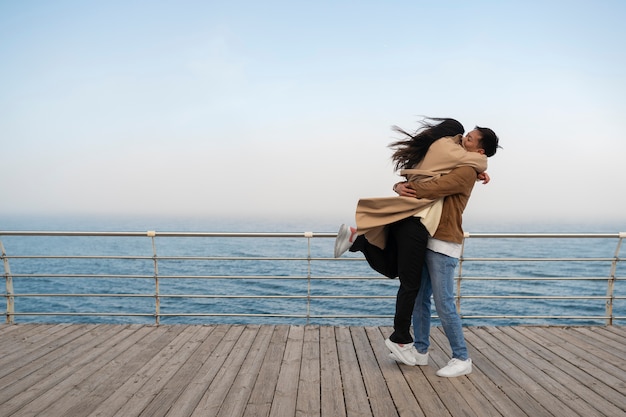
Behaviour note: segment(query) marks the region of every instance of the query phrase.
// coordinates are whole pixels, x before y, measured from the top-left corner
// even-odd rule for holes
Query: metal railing
[[[397,283],[372,272],[361,256],[348,256],[337,259],[322,255],[331,252],[336,233],[263,233],[133,232],[0,231],[0,247],[5,279],[5,322],[14,324],[16,317],[80,317],[137,318],[153,320],[158,326],[163,318],[254,318],[310,321],[368,319],[387,319],[392,317]],[[626,319],[626,284],[620,269],[620,249],[626,233],[560,233],[556,234],[516,233],[472,233],[466,235],[456,279],[456,297],[457,307],[465,323],[501,320],[514,323],[552,320],[556,322],[613,324]],[[575,239],[609,242],[599,249],[605,256],[510,256],[486,257],[476,255],[494,252],[493,243],[468,249],[469,242],[482,240],[496,243],[547,240],[561,243]],[[535,314],[527,307],[541,304],[541,314]],[[211,282],[212,293],[204,292],[206,282]],[[356,275],[335,273],[340,267]],[[49,311],[32,311],[43,303]],[[243,244],[242,239],[253,239],[257,245]],[[133,244],[125,248],[119,241],[132,240]],[[498,302],[506,304],[500,310],[492,308]],[[579,312],[586,303],[591,306],[584,313]],[[580,274],[581,270],[590,269],[591,275]],[[24,290],[14,291],[17,281]],[[533,245],[526,244],[524,250],[527,254]],[[150,250],[141,245],[148,239]],[[529,271],[529,275],[519,275],[520,270]],[[43,252],[28,253],[34,247]],[[77,300],[74,304],[57,300]],[[123,284],[123,291],[117,291],[118,284]],[[572,282],[578,292],[571,293]],[[549,264],[568,265],[555,268]],[[333,283],[328,288],[319,283]],[[75,244],[74,238],[86,243]],[[271,290],[260,293],[260,287]],[[176,253],[182,250],[196,253]],[[598,303],[604,303],[600,312]],[[244,290],[248,293],[232,293]]]

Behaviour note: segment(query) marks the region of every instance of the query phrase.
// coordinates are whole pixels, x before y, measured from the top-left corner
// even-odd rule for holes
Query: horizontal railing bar
[[[602,239],[611,238],[624,238],[624,232],[612,233],[483,233],[485,232],[477,233],[469,233],[465,232],[465,238],[538,238],[598,238]]]
[[[235,256],[149,256],[134,255],[132,256],[126,255],[7,255],[3,258],[10,259],[115,259],[144,260],[149,261],[154,259],[163,260],[206,260],[213,261],[236,260],[248,260],[253,261],[262,260],[309,261],[307,260],[326,261],[335,260],[345,261],[349,260],[363,262],[365,258],[348,258],[320,257],[289,257]],[[611,261],[617,259],[614,257],[559,257],[555,258],[551,257],[496,257],[492,258],[464,257],[459,258],[465,262],[474,261],[535,261],[539,262],[548,261]]]
[[[115,313],[101,312],[15,312],[10,314],[13,316],[77,316],[114,316],[125,317],[129,316],[140,317],[153,317],[156,315],[153,313],[129,313],[119,312]],[[8,315],[5,312],[4,316]]]
[[[532,316],[518,315],[461,315],[461,319],[533,319],[537,320],[542,319],[552,319],[585,320],[604,320],[610,318],[609,316],[569,316],[539,315]],[[613,316],[613,319],[621,319],[621,317]]]
[[[315,232],[236,232],[178,232],[144,231],[127,232],[115,231],[24,231],[16,230],[12,231],[0,230],[0,236],[82,236],[105,237],[197,237],[228,237],[295,238],[299,237],[306,238],[336,238],[337,233]],[[614,233],[466,233],[464,237],[471,238],[590,238],[597,238],[601,239],[612,238],[622,238],[626,236],[624,232]]]
[[[331,296],[325,296],[321,295],[317,296],[297,295],[223,295],[189,294],[159,294],[158,297],[162,299],[167,298],[188,298],[211,299],[392,299],[396,296],[390,295],[371,296],[359,295]],[[90,293],[79,294],[57,293],[22,293],[20,294],[13,294],[14,297],[26,298],[33,297],[69,297],[102,298],[154,298],[157,294],[112,294]]]
[[[176,260],[177,261],[296,261],[300,262],[311,261],[353,261],[364,262],[365,258],[345,258],[341,259],[335,258],[317,257],[212,257],[195,257],[173,256],[141,256],[109,255],[7,255],[3,258],[10,259],[99,259],[124,260],[134,260],[151,261],[155,260],[166,261]],[[473,258],[459,258],[464,262],[573,262],[600,262],[623,261],[623,258],[615,257],[574,258],[570,257],[566,258],[526,258],[522,257],[518,258]]]
[[[537,315],[533,316],[515,315],[460,315],[464,319],[532,319],[537,320],[542,319],[567,320],[604,320],[610,318],[607,316],[573,316]],[[234,313],[160,313],[160,317],[269,317],[292,318],[307,318],[305,314],[254,313],[246,314]],[[129,313],[86,312],[80,313],[48,312],[18,312],[11,314],[17,316],[30,316],[34,315],[43,316],[122,316],[145,317],[154,317],[154,314]],[[354,319],[371,318],[392,318],[392,315],[323,315],[309,314],[308,318],[350,318]],[[626,316],[614,316],[613,319],[626,319]],[[432,317],[437,319],[437,316]]]
[[[463,262],[487,261],[508,262],[515,262],[519,261],[526,262],[544,262],[548,261],[553,262],[610,262],[616,260],[616,257],[594,258],[539,258],[535,257],[531,258],[506,258],[461,258]],[[617,260],[621,260],[619,257]]]
[[[588,281],[601,280],[606,281],[610,278],[606,277],[541,277],[495,277],[463,276],[462,280],[483,280],[490,281],[488,280],[501,281],[557,281]],[[616,280],[626,279],[626,277],[622,278],[615,277]],[[456,276],[455,279],[459,279]]]
[[[27,297],[72,297],[115,298],[113,297],[126,298],[130,297],[139,298],[153,298],[157,296],[162,299],[165,298],[190,298],[213,299],[393,299],[396,295],[226,295],[204,294],[144,294],[122,293],[111,294],[105,293],[20,293],[11,295],[14,297],[29,298]],[[626,296],[525,296],[507,295],[503,296],[493,295],[462,295],[460,299],[519,299],[542,300],[602,300],[613,299],[617,300],[626,299]]]
[[[536,300],[540,299],[551,300],[599,300],[613,299],[617,297],[605,296],[607,295],[601,296],[539,296],[517,295],[464,295],[460,297],[463,299],[523,299]]]
[[[218,237],[241,238],[245,237],[256,238],[336,238],[337,233],[289,232],[172,232],[150,231],[123,232],[117,231],[16,231],[12,231],[0,230],[0,236],[62,236],[85,237]]]
[[[159,275],[159,279],[206,279],[210,280],[233,279],[244,280],[248,279],[259,280],[269,279],[288,280],[306,280],[310,278],[312,280],[372,280],[387,281],[389,278],[378,276],[310,276],[312,277],[294,275],[286,276],[254,275]],[[154,279],[154,275],[122,275],[118,274],[114,275],[104,274],[11,274],[15,278],[52,278],[56,279],[93,278],[139,279]],[[484,280],[503,281],[607,281],[608,277],[498,277],[476,277],[463,276],[463,281],[469,280],[478,281]],[[626,279],[626,277],[615,277],[615,280],[620,281]]]

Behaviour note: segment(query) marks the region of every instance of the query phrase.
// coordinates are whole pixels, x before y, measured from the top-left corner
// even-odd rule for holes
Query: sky
[[[394,169],[388,144],[399,138],[391,126],[415,130],[423,116],[456,118],[468,131],[477,125],[494,129],[503,148],[489,160],[490,184],[477,184],[465,213],[465,222],[607,223],[626,231],[625,155],[626,109],[626,2],[615,0],[579,1],[314,1],[14,1],[0,1],[0,216],[105,215],[254,218],[299,221],[352,222],[358,198],[395,195],[391,186],[400,179]]]

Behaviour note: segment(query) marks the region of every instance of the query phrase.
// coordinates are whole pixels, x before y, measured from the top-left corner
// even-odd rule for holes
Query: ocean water
[[[347,254],[342,261],[323,259],[307,262],[307,240],[302,238],[158,238],[154,240],[158,257],[159,292],[171,296],[160,298],[160,313],[177,315],[161,318],[161,323],[244,323],[364,325],[391,325],[398,281],[383,278],[370,269],[360,254]],[[469,238],[465,244],[461,292],[461,314],[465,325],[561,324],[584,325],[606,323],[603,319],[587,318],[605,316],[607,278],[611,272],[611,261],[568,261],[536,262],[528,258],[612,258],[617,247],[618,239],[489,239]],[[8,256],[75,255],[139,256],[146,259],[8,259],[14,286],[16,313],[81,313],[86,315],[20,315],[15,318],[16,323],[38,322],[154,323],[155,299],[135,296],[155,293],[154,267],[152,239],[145,237],[40,237],[0,236]],[[0,230],[122,231],[223,232],[300,232],[335,233],[338,225],[327,222],[228,221],[221,219],[194,219],[14,218],[3,220]],[[465,226],[467,232],[584,233],[618,233],[618,225],[536,226],[532,231],[525,225]],[[620,261],[617,266],[613,308],[615,316],[626,316],[626,262]],[[246,317],[226,316],[212,317],[192,315],[199,313],[239,314],[279,314],[301,316],[309,315],[368,316],[359,318]],[[331,258],[334,238],[311,239],[311,257]],[[194,260],[166,259],[176,257],[245,257],[245,260]],[[113,275],[105,278],[64,278],[64,274]],[[307,304],[306,294],[314,296],[353,296],[357,298],[314,299]],[[94,312],[145,314],[145,316],[97,316]],[[526,258],[515,261],[472,260],[473,258]],[[0,311],[6,311],[6,288],[3,282]],[[300,260],[258,260],[259,257],[304,258]],[[61,293],[100,295],[83,297],[51,296]],[[581,319],[548,319],[541,316],[588,317]],[[200,298],[206,294],[239,297],[233,298]],[[19,277],[20,274],[38,274],[42,277]],[[228,278],[193,278],[200,276],[223,276]],[[533,319],[517,317],[523,315],[540,317]],[[267,296],[272,298],[256,299],[249,296]],[[626,250],[622,247],[618,256],[623,257]],[[303,278],[310,274],[313,278],[310,282]],[[542,296],[557,297],[553,299],[536,298]],[[562,299],[558,297],[580,297],[575,299]],[[281,279],[264,279],[276,275]]]

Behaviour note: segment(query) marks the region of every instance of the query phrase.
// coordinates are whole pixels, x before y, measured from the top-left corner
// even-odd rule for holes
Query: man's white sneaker
[[[419,353],[415,347],[414,344],[411,350],[411,353],[414,357],[416,361],[415,365],[423,366],[428,365],[429,355],[428,351],[425,354]],[[398,358],[394,353],[389,353],[389,357],[398,362],[401,362]]]
[[[454,358],[449,361],[447,365],[436,372],[436,375],[443,377],[456,377],[469,374],[472,372],[472,362],[470,358],[466,360],[462,360]]]
[[[416,360],[410,350],[414,347],[413,343],[408,343],[403,345],[396,343],[392,342],[389,338],[384,341],[386,345],[396,357],[401,362],[407,365],[412,366],[416,365]]]
[[[337,258],[341,256],[344,253],[352,246],[356,230],[354,227],[349,227],[343,223],[339,229],[335,243],[334,250],[334,257]]]

